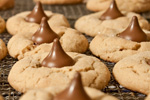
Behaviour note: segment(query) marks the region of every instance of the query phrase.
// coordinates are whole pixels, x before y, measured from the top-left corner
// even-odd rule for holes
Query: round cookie
[[[145,51],[147,52],[143,52],[133,55],[134,56],[129,56],[123,59],[116,64],[113,70],[113,74],[115,78],[119,83],[120,84],[125,87],[131,90],[140,92],[146,94],[150,93],[150,62],[149,64],[150,58],[150,51]]]
[[[8,31],[11,35],[14,35],[20,33],[18,34],[23,34],[27,35],[27,34],[31,35],[29,34],[34,34],[37,30],[39,28],[40,24],[28,22],[24,20],[26,17],[30,12],[31,11],[25,11],[27,12],[23,12],[9,18],[6,24],[6,27]],[[62,35],[66,29],[67,28],[71,27],[70,26],[67,20],[64,15],[60,14],[53,13],[50,11],[45,11],[46,15],[49,17],[48,22],[54,32],[60,35]]]
[[[40,100],[53,100],[52,98],[63,90],[64,90],[64,87],[59,87],[59,86],[57,87],[50,87],[45,89],[41,89],[31,90],[24,94],[20,99],[21,100],[36,100],[38,98]],[[118,99],[112,96],[105,94],[99,90],[97,90],[93,88],[86,87],[84,88],[86,92],[89,96],[90,96],[92,100],[118,100]],[[34,95],[35,94],[37,95]]]
[[[116,18],[116,19],[105,20],[101,20],[99,19],[102,15],[104,12],[105,11],[102,11],[92,14],[84,16],[78,19],[75,24],[75,28],[81,32],[93,37],[97,35],[98,34],[106,34],[111,32],[112,33],[116,32],[118,33],[124,30],[128,25],[128,24],[131,20],[133,16],[137,16],[141,27],[143,29],[150,30],[150,26],[147,20],[146,20],[141,16],[138,14],[131,12],[121,12],[125,15],[124,16]],[[89,0],[91,1],[93,0]]]
[[[42,18],[45,17],[48,22],[49,26],[52,28],[52,32],[53,31],[59,35],[62,35],[66,29],[67,28],[71,27],[70,26],[67,20],[64,15],[60,14],[53,13],[50,11],[44,11],[42,7],[42,4],[39,2],[38,1],[32,11],[29,11],[23,12],[9,18],[6,24],[7,29],[10,34],[14,35],[18,33],[27,35],[34,34],[36,32],[40,25]]]
[[[150,51],[150,36],[149,31],[145,31],[147,32],[147,34],[141,29],[136,16],[135,15],[132,19],[132,20],[128,27],[123,31],[119,33],[113,33],[113,35],[112,36],[111,32],[106,35],[102,34],[97,35],[92,41],[90,44],[90,49],[93,54],[105,60],[112,62],[117,62],[125,57],[141,52],[146,51]]]
[[[72,66],[65,66],[61,68],[50,68],[42,66],[41,65],[42,62],[45,57],[46,57],[48,53],[42,53],[26,57],[18,61],[12,68],[9,74],[8,79],[9,82],[12,87],[18,91],[22,92],[26,92],[27,90],[41,88],[49,87],[54,86],[63,86],[68,84],[76,72],[80,72],[82,76],[82,81],[84,85],[84,86],[93,87],[99,89],[101,89],[105,87],[108,83],[110,79],[110,73],[108,69],[100,60],[96,58],[91,56],[87,56],[83,54],[75,53],[68,52],[67,54],[75,61],[75,64]]]
[[[90,49],[93,54],[107,61],[113,62],[117,62],[125,57],[141,52],[146,51],[150,51],[150,42],[142,42],[140,43],[127,40],[121,38],[116,36],[108,36],[104,35],[100,34],[102,35],[98,35],[94,38],[90,44]]]
[[[38,45],[34,45],[34,43],[31,39],[33,34],[23,35],[18,34],[14,36],[9,40],[7,48],[8,48],[8,51],[11,56],[15,58],[21,59],[25,57],[26,56],[28,56],[39,53],[48,52],[50,51],[53,43],[45,43]],[[65,51],[72,52],[78,52],[82,53],[86,51],[88,48],[88,40],[79,32],[75,30],[70,28],[66,28],[60,37],[60,41],[62,46]]]
[[[150,6],[150,1],[148,0],[116,0],[117,3],[119,8],[121,11],[136,12],[141,12],[150,11],[150,7],[149,4]],[[92,11],[99,11],[106,10],[109,6],[112,0],[89,0],[87,3],[87,9],[91,10]]]
[[[46,4],[71,4],[80,3],[84,0],[33,0],[36,2],[40,1],[41,3]]]
[[[7,49],[5,43],[4,44],[3,40],[0,39],[0,60],[4,58],[7,54]]]
[[[4,31],[6,27],[6,25],[4,20],[0,15],[0,33],[4,32]]]
[[[14,7],[14,0],[0,0],[0,10],[4,10]]]

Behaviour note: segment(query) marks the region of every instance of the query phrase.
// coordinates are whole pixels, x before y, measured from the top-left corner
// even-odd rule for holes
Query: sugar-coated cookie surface
[[[113,74],[115,78],[119,83],[120,84],[126,88],[130,89],[131,90],[140,92],[146,94],[150,93],[150,54],[149,56],[150,52],[150,51],[145,51],[147,52],[143,52],[133,55],[134,56],[129,56],[123,59],[116,64],[113,70]]]
[[[4,32],[5,28],[6,28],[6,24],[3,18],[0,16],[0,33]]]
[[[88,56],[82,54],[76,53],[71,53],[70,51],[69,56],[72,57],[74,59],[75,63],[73,66],[68,67],[68,66],[61,68],[50,68],[41,66],[41,63],[48,53],[43,53],[27,57],[24,58],[17,62],[12,68],[9,74],[8,79],[9,82],[12,87],[18,91],[22,92],[26,92],[27,90],[39,88],[43,88],[51,86],[63,86],[68,84],[73,77],[76,71],[81,73],[82,77],[82,81],[84,86],[92,87],[100,89],[104,88],[108,83],[110,79],[110,73],[107,67],[98,59],[94,57]]]
[[[87,15],[86,15],[78,19],[75,24],[75,28],[81,32],[93,37],[97,35],[97,34],[101,34],[112,33],[116,32],[118,33],[122,31],[127,27],[133,16],[137,16],[141,27],[143,29],[150,30],[150,26],[148,22],[148,21],[138,14],[131,12],[121,12],[125,15],[123,16],[115,19],[107,20],[103,20],[103,21],[99,19],[104,12],[105,11],[101,11],[93,14]],[[91,1],[93,0],[89,0]]]
[[[46,4],[69,4],[80,3],[84,0],[33,0],[36,2],[40,1],[41,3]]]
[[[60,87],[58,86],[56,87],[50,87],[45,89],[41,89],[31,90],[24,94],[20,99],[21,100],[38,100],[36,99],[41,100],[53,100],[53,97],[63,90],[64,90],[64,87]],[[105,94],[99,90],[97,90],[93,88],[86,87],[84,88],[86,92],[89,96],[90,96],[92,100],[118,100],[118,99],[112,96]]]
[[[9,33],[13,35],[20,33],[21,34],[32,34],[36,32],[40,25],[41,24],[33,23],[25,21],[26,16],[31,12],[29,11],[25,11],[27,12],[23,12],[9,18],[6,24],[6,27]],[[67,20],[64,15],[60,14],[53,13],[50,11],[45,11],[46,14],[49,18],[48,22],[53,31],[60,35],[62,35],[66,29],[67,28],[71,27],[70,26]]]
[[[118,6],[121,11],[127,11],[138,12],[142,12],[149,11],[150,9],[150,5],[149,7],[150,3],[150,0],[116,0]],[[87,9],[91,10],[92,11],[99,11],[106,10],[109,6],[112,0],[89,0],[87,3]]]
[[[15,58],[21,59],[25,57],[25,56],[29,56],[35,54],[45,52],[49,52],[51,49],[53,42],[51,43],[45,43],[38,45],[34,45],[34,43],[31,39],[33,34],[27,34],[21,35],[23,34],[18,34],[14,36],[9,40],[8,44],[7,48],[8,46],[8,51],[11,56]],[[88,48],[88,41],[81,33],[76,30],[69,28],[65,28],[64,32],[61,32],[60,41],[62,46],[65,51],[72,52],[78,52],[82,53],[86,51]]]
[[[0,39],[0,60],[4,58],[7,54],[7,49],[5,43],[4,44],[3,40]]]

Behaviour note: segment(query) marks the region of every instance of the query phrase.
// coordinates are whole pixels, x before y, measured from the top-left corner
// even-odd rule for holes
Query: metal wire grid
[[[50,11],[59,13],[63,14],[69,19],[76,19],[86,14],[90,13],[90,11],[86,10],[86,9],[85,5],[81,4],[79,4],[74,6],[70,5],[45,5],[42,7],[46,10],[50,10]],[[31,1],[33,0],[16,0],[15,5],[16,6],[12,9],[6,10],[8,11],[0,11],[0,14],[3,18],[8,19],[9,17],[14,15],[23,11],[31,11],[33,8],[35,4]]]
[[[10,70],[13,65],[17,60],[13,58],[8,55],[6,58],[1,61],[0,62],[0,94],[2,94],[4,96],[5,100],[18,100],[22,94],[21,93],[14,90],[9,84],[7,80],[8,75]],[[48,5],[44,5],[44,9],[54,11],[52,12],[56,12],[64,14],[68,19],[72,27],[73,27],[74,24],[76,19],[83,15],[91,13],[86,9],[86,8],[84,4],[80,4],[76,5],[54,5],[52,6]],[[120,99],[121,100],[144,100],[145,96],[144,94],[139,93],[131,91],[121,86],[115,81],[113,76],[112,73],[111,74],[111,80],[106,88],[101,91],[105,91],[103,92],[110,94]],[[34,2],[33,4],[32,0],[16,0],[16,5],[14,9],[12,9],[5,11],[1,11],[0,14],[3,18],[7,20],[9,17],[23,11],[32,10],[34,6]],[[11,35],[6,32],[2,34],[0,34],[0,38],[4,40],[7,45],[8,40],[10,39]],[[102,60],[108,67],[110,71],[111,72],[112,72],[112,69],[115,64],[113,63],[107,62]],[[85,35],[90,43],[91,39],[92,41],[92,38],[88,36]],[[89,50],[84,54],[91,55],[93,55],[92,54]],[[149,18],[149,16],[146,17]]]

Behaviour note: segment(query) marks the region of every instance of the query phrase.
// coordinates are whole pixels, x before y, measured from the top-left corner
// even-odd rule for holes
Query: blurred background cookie
[[[0,0],[0,10],[4,10],[14,7],[14,0]]]
[[[3,42],[4,41],[0,39],[0,60],[4,58],[5,57],[7,53],[7,49],[5,43]]]
[[[150,5],[149,7],[150,3],[150,0],[116,0],[117,4],[119,9],[125,11],[140,12],[150,11]],[[99,11],[106,10],[109,6],[112,0],[89,0],[87,3],[87,9],[91,10],[92,11]]]

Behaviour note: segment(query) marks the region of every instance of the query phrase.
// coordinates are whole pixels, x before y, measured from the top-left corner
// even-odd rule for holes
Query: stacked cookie
[[[111,5],[109,1],[105,3],[110,5],[107,10],[98,12],[93,14],[83,16],[76,21],[75,26],[76,29],[71,28],[69,23],[67,19],[64,15],[56,13],[49,11],[44,11],[42,7],[41,2],[45,4],[62,4],[77,3],[83,0],[73,0],[69,1],[51,0],[43,1],[45,0],[33,0],[37,2],[33,10],[31,11],[22,12],[16,15],[9,18],[6,24],[7,30],[12,36],[7,45],[8,51],[11,57],[19,59],[12,67],[9,73],[8,80],[9,84],[16,90],[25,94],[19,99],[22,100],[93,100],[119,100],[112,96],[105,94],[98,90],[104,89],[108,84],[111,79],[111,75],[109,70],[105,64],[95,57],[86,55],[80,53],[85,53],[89,49],[92,54],[106,61],[118,63],[113,67],[113,74],[117,82],[124,87],[128,89],[142,93],[147,95],[150,94],[150,55],[149,57],[150,49],[150,39],[149,35],[150,31],[150,23],[139,14],[130,11],[141,12],[135,6],[124,11],[121,9],[125,9],[124,7],[120,8],[120,2],[121,1],[117,0],[117,5],[115,1],[116,0],[112,0]],[[87,38],[81,33],[94,37],[89,45]],[[2,45],[5,49],[3,50],[0,49],[0,53],[6,55],[6,50],[5,44],[0,40]],[[102,2],[99,0],[95,1],[89,0],[87,5],[91,4],[94,2]],[[149,8],[145,9],[142,4],[140,9],[143,7],[143,11],[149,10]],[[129,5],[127,2],[125,5]]]

